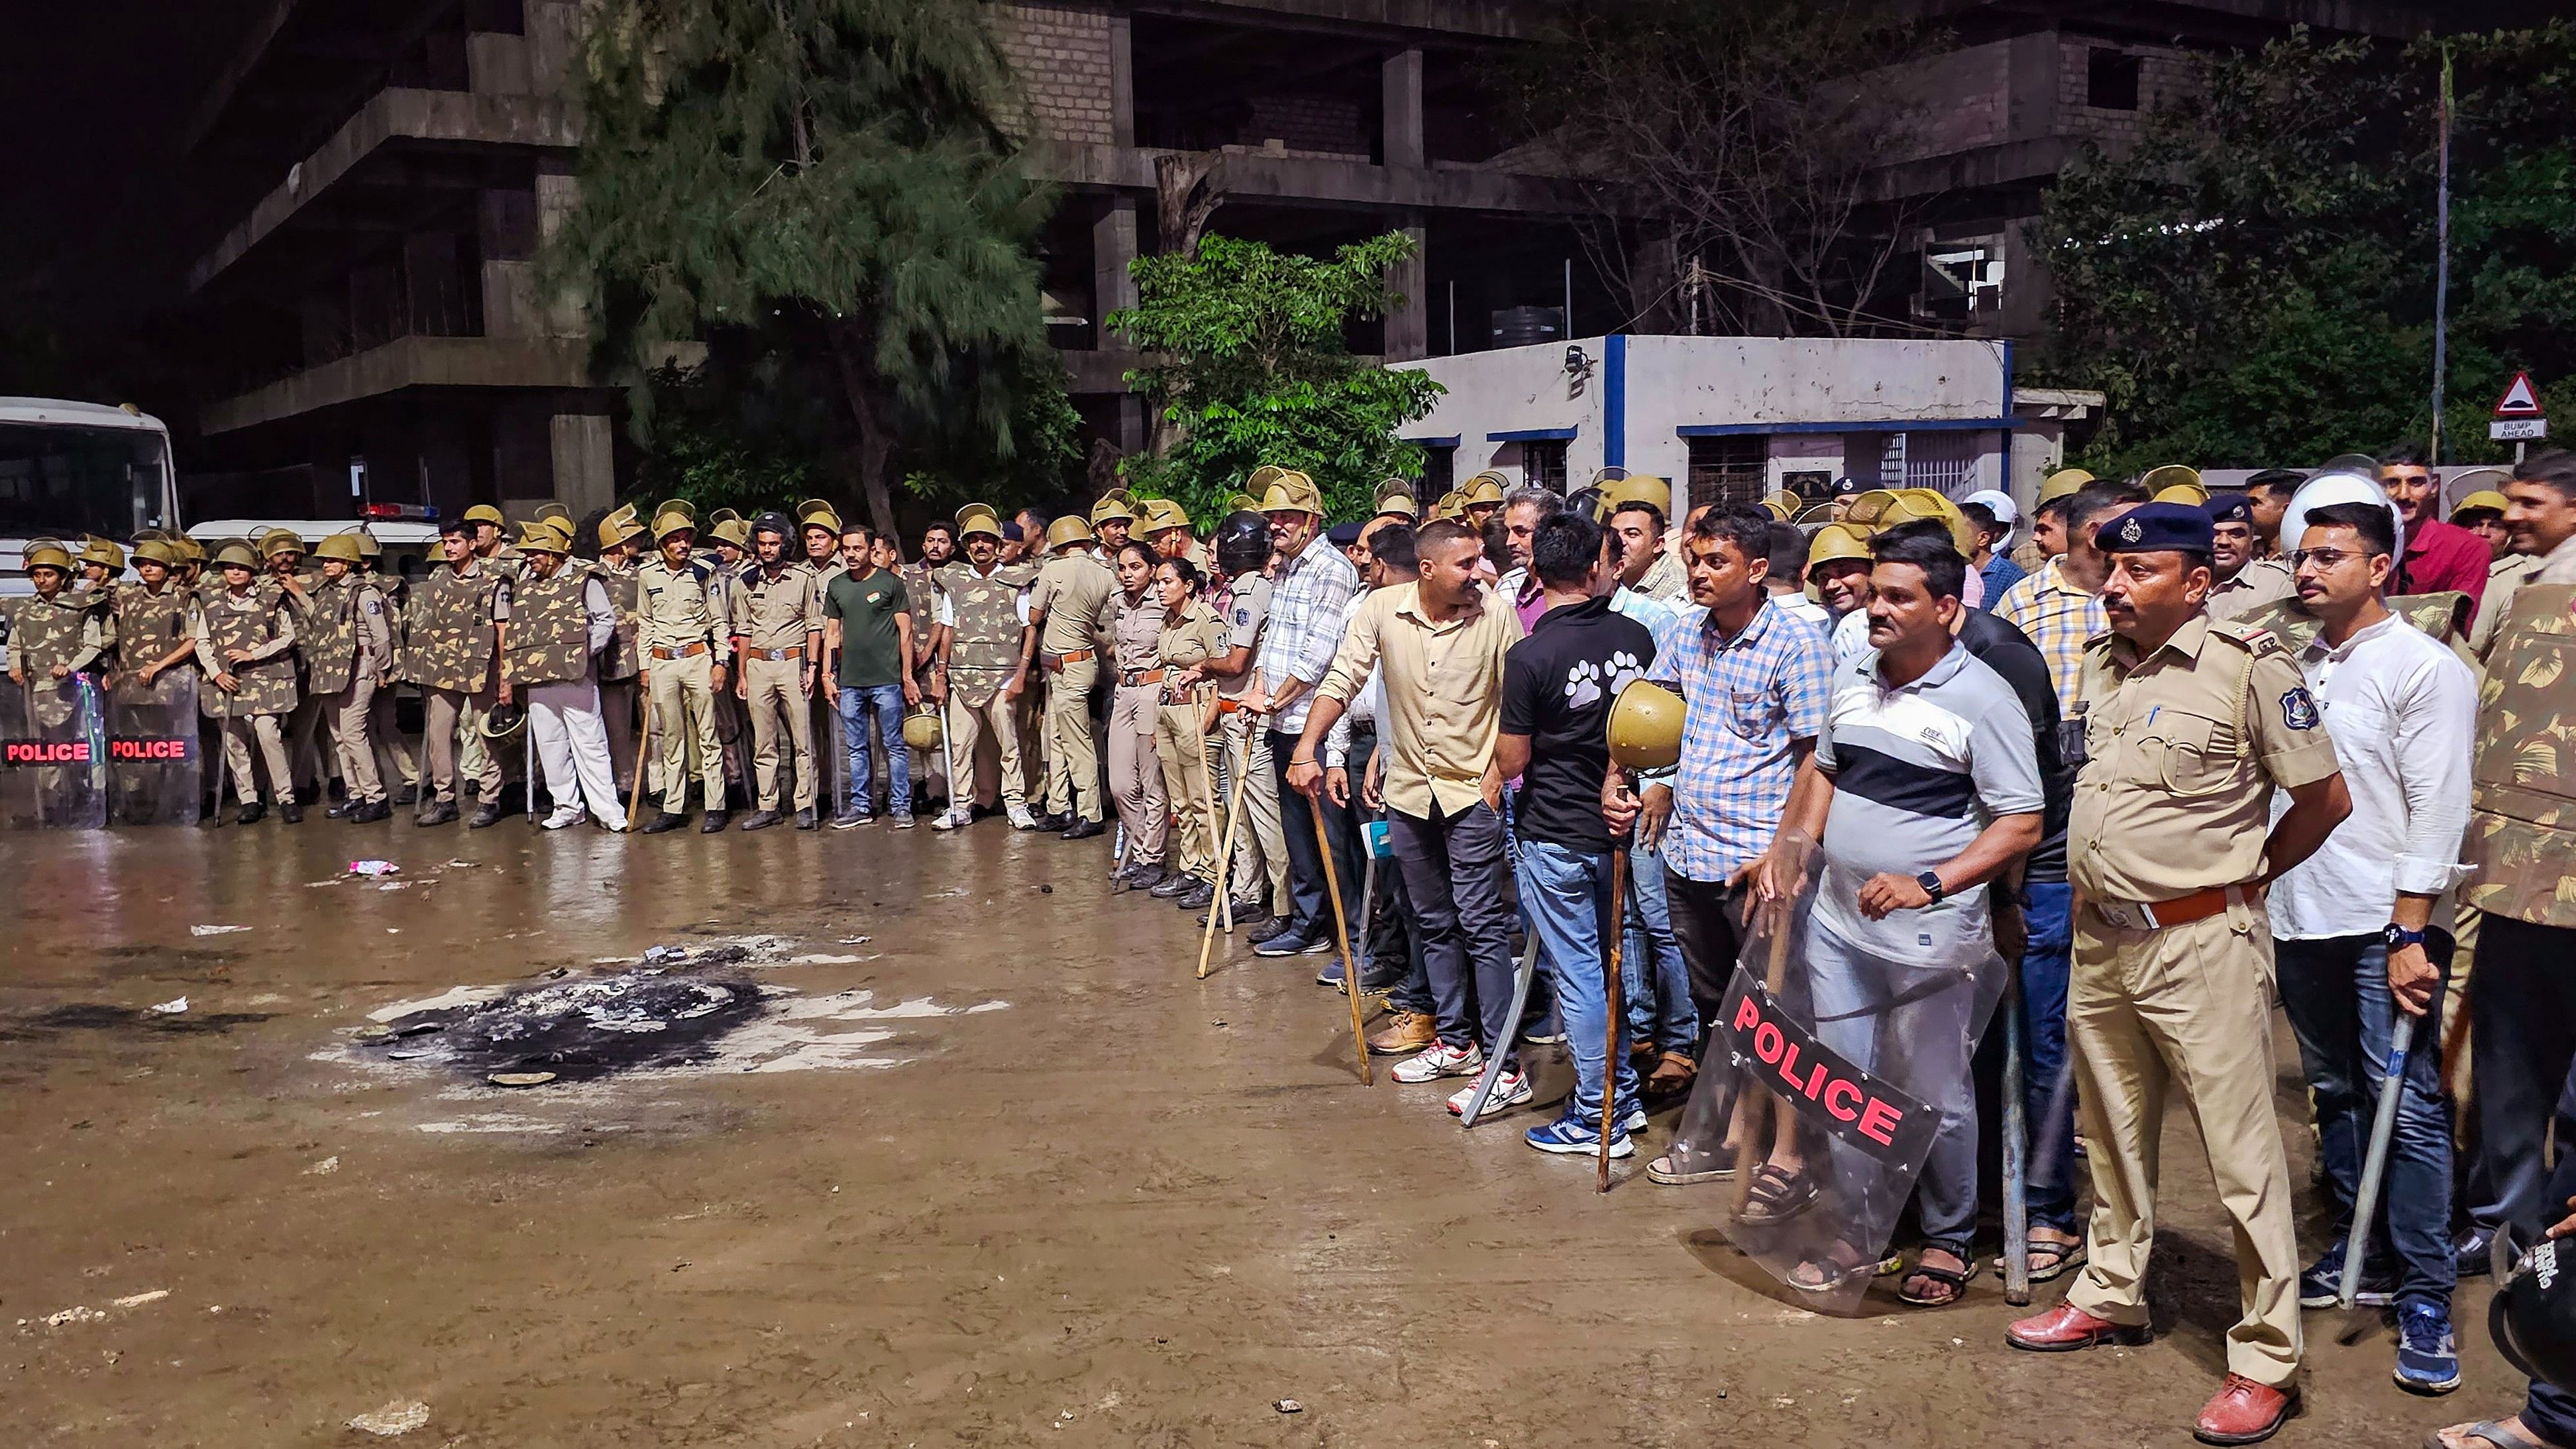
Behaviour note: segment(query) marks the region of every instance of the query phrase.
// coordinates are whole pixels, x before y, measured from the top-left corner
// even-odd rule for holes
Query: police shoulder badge
[[[2285,725],[2291,730],[2308,730],[2316,727],[2320,718],[2317,706],[2310,692],[2303,686],[2284,693],[2280,698]]]

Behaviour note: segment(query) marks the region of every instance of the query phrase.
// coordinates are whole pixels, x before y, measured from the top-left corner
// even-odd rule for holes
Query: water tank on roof
[[[1491,344],[1499,348],[1561,341],[1564,334],[1563,308],[1522,306],[1498,310],[1491,314]]]

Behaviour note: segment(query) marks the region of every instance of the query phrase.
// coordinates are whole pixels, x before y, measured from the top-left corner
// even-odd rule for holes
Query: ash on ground
[[[361,1057],[450,1068],[478,1078],[496,1072],[550,1072],[562,1081],[586,1081],[626,1071],[677,1067],[705,1061],[725,1035],[762,1012],[763,992],[751,980],[702,957],[723,955],[709,951],[696,958],[594,976],[572,977],[510,989],[488,999],[422,1009],[393,1018],[355,1044]]]

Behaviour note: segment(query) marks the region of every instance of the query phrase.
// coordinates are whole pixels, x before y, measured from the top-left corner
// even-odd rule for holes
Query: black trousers
[[[1344,903],[1348,916],[1355,924],[1359,878],[1348,811],[1327,805],[1323,812],[1325,837],[1319,842],[1315,832],[1315,810],[1306,797],[1288,785],[1287,775],[1299,741],[1299,736],[1271,729],[1265,732],[1281,808],[1281,825],[1289,858],[1289,887],[1292,928],[1308,939],[1333,939],[1336,928],[1326,894],[1324,850],[1333,851],[1333,865],[1345,892]]]
[[[1744,942],[1744,906],[1751,887],[1695,881],[1666,867],[1664,880],[1672,928],[1687,969],[1690,990],[1703,1030],[1703,1041],[1715,1026]]]
[[[2488,1178],[2517,1250],[2535,1243],[2541,1230],[2565,1216],[2562,1199],[2552,1199],[2548,1187],[2551,1169],[2543,1150],[2576,1057],[2576,929],[2538,925],[2491,913],[2481,919],[2470,994],[2475,1095],[2481,1119],[2481,1154]],[[2560,1157],[2576,1159],[2567,1136],[2559,1136]]]

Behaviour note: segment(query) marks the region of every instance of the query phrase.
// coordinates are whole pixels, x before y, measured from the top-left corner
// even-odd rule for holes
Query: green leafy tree
[[[2230,467],[2317,461],[2429,430],[2436,255],[2436,127],[2445,48],[2457,68],[2452,124],[2452,218],[2444,458],[2488,461],[2504,454],[2484,437],[2483,410],[2517,368],[2530,368],[2566,404],[2576,397],[2576,31],[2561,22],[2537,30],[2423,41],[2401,50],[2295,34],[2258,52],[2207,57],[2187,93],[2152,115],[2143,140],[2122,156],[2089,147],[2062,174],[2031,234],[2052,278],[2053,344],[2040,369],[2046,381],[2103,389],[2110,417],[2084,461],[2101,471],[2170,462]]]
[[[1392,233],[1346,246],[1327,259],[1279,253],[1258,242],[1207,236],[1193,253],[1140,258],[1132,266],[1140,303],[1111,315],[1107,324],[1154,360],[1128,376],[1177,435],[1162,454],[1127,460],[1126,476],[1141,494],[1175,497],[1196,517],[1212,516],[1252,470],[1267,464],[1306,472],[1316,480],[1333,515],[1364,516],[1376,484],[1390,476],[1419,477],[1424,451],[1395,437],[1396,429],[1427,415],[1443,389],[1420,370],[1384,368],[1349,351],[1344,332],[1350,319],[1379,317],[1405,300],[1386,288],[1385,269],[1412,256],[1411,239]]]
[[[1033,245],[1046,200],[1016,174],[997,108],[1006,105],[1006,72],[980,7],[930,0],[605,0],[593,17],[585,60],[579,200],[559,234],[553,276],[585,278],[591,308],[611,349],[642,362],[673,339],[733,340],[773,354],[801,392],[834,400],[832,475],[853,481],[878,526],[893,528],[898,449],[1008,461],[1018,458],[1032,392],[1061,391],[1061,375],[1046,349]]]

